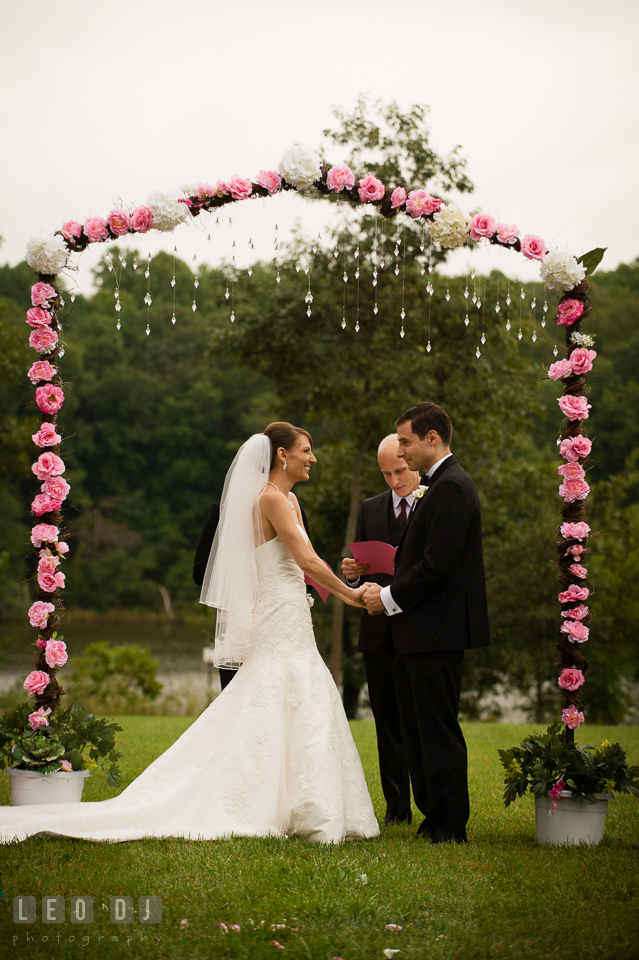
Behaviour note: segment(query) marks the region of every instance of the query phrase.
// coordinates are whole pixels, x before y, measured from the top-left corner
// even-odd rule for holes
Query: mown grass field
[[[75,840],[40,837],[0,847],[0,887],[8,899],[0,899],[0,956],[23,958],[153,958],[157,960],[249,960],[285,956],[295,960],[384,960],[384,950],[399,950],[396,960],[415,958],[521,960],[636,960],[639,956],[639,802],[620,796],[611,803],[603,844],[599,847],[551,848],[536,844],[532,798],[504,810],[497,748],[517,743],[533,727],[492,724],[465,725],[470,757],[471,816],[468,846],[432,846],[414,838],[416,826],[382,828],[381,838],[323,849],[299,839],[242,839],[211,842],[156,840],[107,845]],[[193,721],[182,717],[121,717],[124,787]],[[91,925],[37,923],[17,926],[12,919],[13,896],[36,896],[54,896],[84,896],[95,898],[95,919]],[[140,925],[136,914],[131,925],[113,924],[108,915],[110,896],[133,896],[162,896],[163,921],[157,926]],[[377,773],[374,728],[371,722],[354,722],[353,727],[378,817],[383,818],[384,806]],[[580,733],[579,742],[621,741],[633,763],[639,763],[639,728],[586,726]],[[92,776],[85,787],[85,800],[98,800],[113,795],[100,776]],[[8,776],[0,776],[0,802],[9,803]],[[403,926],[401,933],[386,932],[388,922]],[[220,923],[242,927],[224,935]]]

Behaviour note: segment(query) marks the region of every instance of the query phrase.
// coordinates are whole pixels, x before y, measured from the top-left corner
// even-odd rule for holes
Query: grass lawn
[[[636,960],[639,956],[639,802],[622,796],[611,802],[603,844],[598,847],[544,848],[535,841],[533,800],[529,797],[504,810],[497,748],[517,744],[532,726],[470,723],[464,727],[470,755],[471,816],[468,846],[433,846],[414,839],[415,827],[382,827],[381,838],[324,848],[296,839],[242,839],[218,841],[150,840],[106,845],[84,841],[39,837],[0,847],[0,887],[9,900],[0,900],[0,956],[23,958],[60,957],[216,960],[277,957],[285,953],[293,960],[384,960],[384,949],[400,950],[395,960],[430,958],[546,960]],[[124,787],[193,721],[179,717],[121,717]],[[12,921],[12,898],[17,895],[37,897],[50,896],[74,896],[94,897],[95,922],[85,926],[70,923],[18,925]],[[373,723],[356,721],[352,724],[378,817],[385,813],[377,769]],[[585,726],[579,742],[621,741],[634,764],[639,763],[639,728]],[[163,897],[163,918],[158,926],[141,925],[137,918],[137,898],[148,894]],[[130,925],[109,922],[109,896],[133,896],[136,914]],[[113,795],[100,776],[92,776],[85,787],[85,800],[98,800]],[[9,803],[8,777],[0,777],[0,803]],[[242,930],[224,935],[218,923],[239,924]],[[388,922],[403,926],[401,933],[385,932]]]

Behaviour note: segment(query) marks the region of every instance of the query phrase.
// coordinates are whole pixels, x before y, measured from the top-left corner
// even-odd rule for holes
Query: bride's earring
[[[284,461],[283,466],[283,470],[286,470],[287,468],[287,461]]]

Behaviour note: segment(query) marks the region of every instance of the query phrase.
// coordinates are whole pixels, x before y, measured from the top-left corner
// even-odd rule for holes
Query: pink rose
[[[515,224],[497,224],[497,239],[504,244],[514,244],[520,235],[520,230]]]
[[[55,424],[48,422],[44,422],[37,433],[31,436],[34,444],[40,447],[54,446],[59,444],[62,438],[56,431]]]
[[[54,574],[38,571],[37,578],[40,588],[44,591],[50,593],[54,592],[58,589],[63,589],[65,586],[65,576],[62,572],[57,572]]]
[[[52,668],[62,666],[68,661],[68,655],[66,645],[64,641],[55,639],[51,639],[46,643],[45,658],[48,666]]]
[[[229,186],[231,195],[235,200],[240,200],[245,199],[252,194],[252,185],[251,181],[234,174],[231,178]]]
[[[31,626],[40,629],[45,629],[47,625],[48,614],[54,612],[55,608],[54,604],[48,602],[36,601],[29,609],[28,614]]]
[[[51,524],[41,523],[33,526],[31,533],[31,541],[34,547],[40,548],[43,542],[48,543],[52,543],[57,542],[59,534],[59,530],[57,526]]]
[[[23,683],[23,688],[31,694],[41,695],[49,683],[50,679],[49,674],[43,671],[32,671],[25,679]]]
[[[49,513],[59,511],[62,505],[62,501],[60,500],[51,498],[47,493],[40,493],[34,497],[34,500],[32,501],[31,508],[36,515],[39,516]]]
[[[562,612],[562,617],[577,620],[582,620],[589,615],[589,608],[582,603],[577,606]]]
[[[585,479],[585,472],[582,466],[576,463],[568,463],[559,466],[556,471],[562,476],[569,480]]]
[[[47,479],[42,485],[41,490],[43,494],[46,494],[55,499],[60,501],[65,500],[71,487],[61,476],[54,476]]]
[[[342,165],[337,165],[330,168],[327,174],[327,185],[329,189],[336,193],[342,192],[345,188],[350,190],[354,186],[355,180],[354,175],[348,166]]]
[[[268,190],[269,194],[272,195],[279,191],[281,187],[282,179],[280,175],[276,171],[268,170],[261,170],[258,174],[255,182],[259,185]]]
[[[62,224],[62,234],[67,240],[72,241],[79,238],[82,232],[82,225],[78,222],[74,220],[70,220]]]
[[[568,299],[559,304],[557,318],[557,324],[566,326],[574,324],[583,314],[584,307],[582,302],[576,299]]]
[[[564,668],[558,680],[558,684],[560,688],[573,691],[579,688],[584,682],[584,676],[581,670],[574,668]]]
[[[577,376],[585,374],[591,371],[593,367],[593,362],[597,355],[596,351],[583,348],[576,348],[570,355],[569,361],[571,365],[573,373]]]
[[[67,543],[63,541],[59,541],[57,544],[57,549],[59,554],[65,554],[69,552],[69,547]]]
[[[574,522],[565,522],[560,529],[561,535],[566,539],[572,539],[572,538],[581,540],[590,536],[590,527],[588,523],[584,522],[572,523]],[[586,598],[578,598],[582,600]]]
[[[52,712],[50,708],[39,707],[39,709],[28,716],[28,721],[32,730],[36,730],[40,727],[50,725],[47,716]]]
[[[405,189],[402,187],[398,187],[393,190],[391,197],[391,208],[394,209],[398,207],[402,206],[406,203],[407,195]]]
[[[84,223],[83,228],[85,234],[91,243],[104,241],[108,238],[107,221],[100,217],[88,217]]]
[[[585,579],[588,577],[588,573],[587,568],[579,564],[575,563],[570,565],[570,570],[573,574],[575,576],[581,579]]]
[[[58,333],[49,326],[42,326],[33,330],[29,338],[29,344],[31,348],[42,354],[49,354],[54,348],[58,341]]]
[[[576,706],[572,705],[562,710],[562,720],[565,725],[571,729],[576,729],[580,724],[584,722],[584,716],[583,712],[577,711]]]
[[[59,557],[49,554],[46,550],[42,550],[40,554],[40,559],[38,565],[38,572],[53,574],[55,574],[56,570],[60,563]]]
[[[218,196],[222,196],[230,194],[229,184],[223,180],[217,180],[216,187],[216,192]]]
[[[521,253],[529,259],[542,260],[547,251],[544,240],[540,237],[528,234],[521,239]]]
[[[572,421],[582,419],[587,419],[589,416],[589,412],[591,405],[587,403],[587,397],[567,395],[557,399],[558,403],[563,414]]]
[[[28,377],[34,385],[42,381],[50,381],[57,373],[57,369],[48,361],[35,361],[32,365],[28,372]]]
[[[429,215],[440,211],[442,202],[441,199],[432,197],[426,190],[421,189],[409,192],[406,204],[406,208],[411,215],[415,218],[426,215]]]
[[[216,189],[213,185],[203,182],[199,182],[196,184],[198,196],[202,198],[207,197],[212,197],[216,195]]]
[[[568,619],[561,625],[561,632],[567,635],[570,641],[573,642],[582,643],[588,640],[589,632],[589,628],[579,621]]]
[[[31,307],[26,314],[26,322],[31,326],[35,328],[42,326],[46,326],[51,324],[53,317],[48,311],[44,310],[40,307]]]
[[[577,436],[564,439],[560,445],[560,453],[566,460],[572,462],[589,456],[592,448],[592,441],[582,435]]]
[[[39,409],[44,413],[53,414],[60,410],[64,402],[64,392],[60,387],[52,384],[47,384],[37,388],[35,394],[36,403]]]
[[[130,218],[130,225],[132,230],[139,233],[146,233],[152,228],[152,213],[150,209],[145,206],[140,206],[133,211]]]
[[[67,760],[63,759],[59,761],[60,763],[61,770],[63,770],[66,772],[71,772],[73,768],[72,769],[72,764]]]
[[[489,238],[494,234],[497,229],[497,223],[495,219],[488,214],[481,213],[474,216],[471,221],[469,227],[469,232],[472,239],[477,241],[484,237]]]
[[[384,196],[385,191],[383,183],[378,179],[372,176],[368,176],[359,180],[358,194],[362,202],[371,202],[381,200]]]
[[[131,225],[131,217],[124,209],[116,208],[111,210],[108,216],[107,221],[112,233],[119,237],[127,234]]]
[[[569,602],[582,601],[587,599],[589,595],[589,589],[586,587],[580,587],[572,583],[567,589],[558,595],[559,602],[563,604]]]
[[[562,359],[550,365],[548,372],[548,376],[550,379],[555,381],[570,376],[572,373],[572,367],[570,361],[567,359]]]
[[[33,306],[40,306],[44,304],[48,305],[48,301],[56,297],[57,295],[55,288],[48,284],[41,281],[39,281],[31,287],[31,297]]]
[[[578,500],[584,500],[588,495],[590,491],[590,487],[586,481],[577,479],[578,480],[566,480],[559,486],[559,495],[563,497],[566,503],[571,503]]]
[[[579,561],[584,550],[584,546],[580,544],[572,544],[566,551],[566,555],[571,555],[578,561]]]
[[[61,458],[50,452],[47,452],[40,455],[37,461],[32,466],[32,471],[39,480],[45,480],[51,476],[57,476],[65,472],[65,466]]]

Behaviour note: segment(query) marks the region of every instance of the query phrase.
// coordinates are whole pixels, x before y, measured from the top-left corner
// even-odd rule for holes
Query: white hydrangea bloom
[[[174,191],[155,191],[148,196],[147,205],[153,214],[152,228],[165,232],[171,231],[181,223],[185,221],[189,212],[185,203],[178,203],[178,193]]]
[[[569,250],[561,248],[554,248],[546,254],[542,262],[540,270],[541,278],[549,288],[567,291],[572,289],[586,277],[586,270],[583,264],[578,263],[574,256]]]
[[[199,192],[197,185],[194,183],[184,183],[180,188],[180,192],[187,197],[198,196]]]
[[[469,237],[468,230],[471,218],[455,204],[443,205],[440,212],[434,214],[432,223],[430,227],[430,236],[443,247],[450,248],[462,245],[468,241]]]
[[[40,274],[49,275],[57,274],[64,268],[69,252],[62,235],[42,232],[30,238],[27,244],[25,257],[28,264]]]
[[[284,154],[278,167],[279,174],[289,183],[300,190],[308,187],[321,178],[321,159],[318,154],[308,150],[299,144],[293,144]]]

